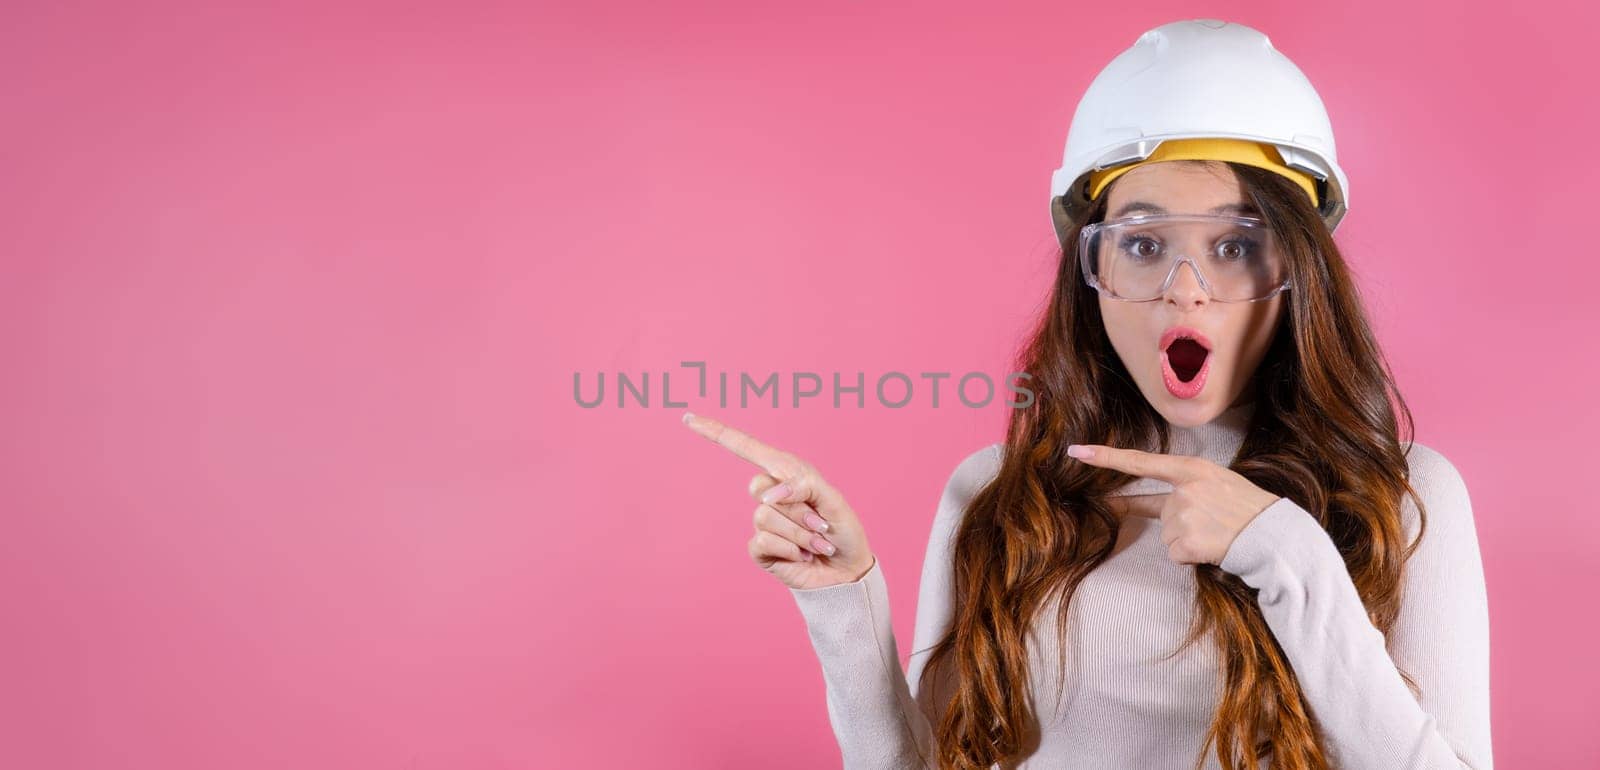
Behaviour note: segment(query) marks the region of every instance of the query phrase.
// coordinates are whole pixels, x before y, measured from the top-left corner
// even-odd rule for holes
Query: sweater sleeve
[[[951,622],[951,547],[956,528],[968,502],[996,471],[1001,445],[995,444],[972,453],[957,466],[947,483],[936,512],[924,560],[909,667],[902,671],[891,619],[889,597],[881,561],[876,559],[866,574],[855,582],[813,589],[791,589],[805,622],[825,680],[828,715],[846,768],[853,770],[936,769],[937,759],[933,729],[953,692],[949,677],[921,677],[929,652]]]
[[[1265,620],[1290,661],[1323,733],[1335,767],[1348,769],[1421,770],[1492,769],[1489,688],[1489,626],[1485,579],[1470,500],[1464,481],[1453,465],[1435,450],[1414,442],[1410,451],[1411,482],[1426,506],[1426,533],[1403,569],[1402,609],[1388,639],[1372,624],[1336,544],[1312,514],[1286,497],[1269,505],[1238,534],[1219,566],[1255,588]],[[1415,501],[1403,494],[1402,509],[1408,545],[1415,538],[1418,522]],[[1409,674],[1421,689],[1420,698],[1412,695],[1396,667]]]

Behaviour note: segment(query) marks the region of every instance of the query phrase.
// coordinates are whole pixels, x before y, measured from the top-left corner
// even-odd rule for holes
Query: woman
[[[1052,194],[1052,218],[1063,247],[1052,302],[1018,363],[1036,397],[1012,414],[1005,441],[974,452],[955,468],[936,512],[923,569],[909,672],[900,669],[883,572],[850,505],[810,464],[706,417],[684,416],[693,429],[762,467],[749,489],[759,500],[750,555],[790,588],[803,614],[826,679],[828,712],[849,768],[1425,768],[1491,768],[1486,591],[1469,498],[1461,476],[1441,453],[1401,437],[1396,413],[1410,417],[1368,327],[1352,278],[1332,236],[1349,197],[1322,103],[1298,69],[1248,26],[1198,19],[1151,29],[1101,73],[1079,104]]]

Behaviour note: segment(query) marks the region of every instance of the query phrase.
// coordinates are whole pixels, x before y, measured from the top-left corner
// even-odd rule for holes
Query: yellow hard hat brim
[[[1113,180],[1135,168],[1150,163],[1173,160],[1213,160],[1239,163],[1269,170],[1289,178],[1304,190],[1312,202],[1314,208],[1320,206],[1314,179],[1311,175],[1285,165],[1276,147],[1266,143],[1234,138],[1190,138],[1162,141],[1149,156],[1141,161],[1089,173],[1089,200],[1095,200]]]

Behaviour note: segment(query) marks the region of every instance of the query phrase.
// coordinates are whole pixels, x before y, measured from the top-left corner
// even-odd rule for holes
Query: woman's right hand
[[[775,449],[732,427],[714,419],[685,412],[683,420],[692,430],[762,469],[748,484],[748,492],[758,503],[753,514],[755,533],[747,545],[752,560],[791,589],[812,589],[858,581],[875,564],[861,523],[840,492],[829,484],[813,466],[790,453]]]

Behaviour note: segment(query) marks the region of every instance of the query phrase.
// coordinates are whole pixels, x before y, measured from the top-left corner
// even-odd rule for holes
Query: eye
[[[1253,257],[1258,248],[1258,244],[1253,240],[1245,238],[1234,238],[1221,242],[1216,249],[1217,256],[1226,261],[1237,261]]]
[[[1143,235],[1134,235],[1123,238],[1121,249],[1130,256],[1141,260],[1155,258],[1160,252],[1160,243],[1154,239]]]

